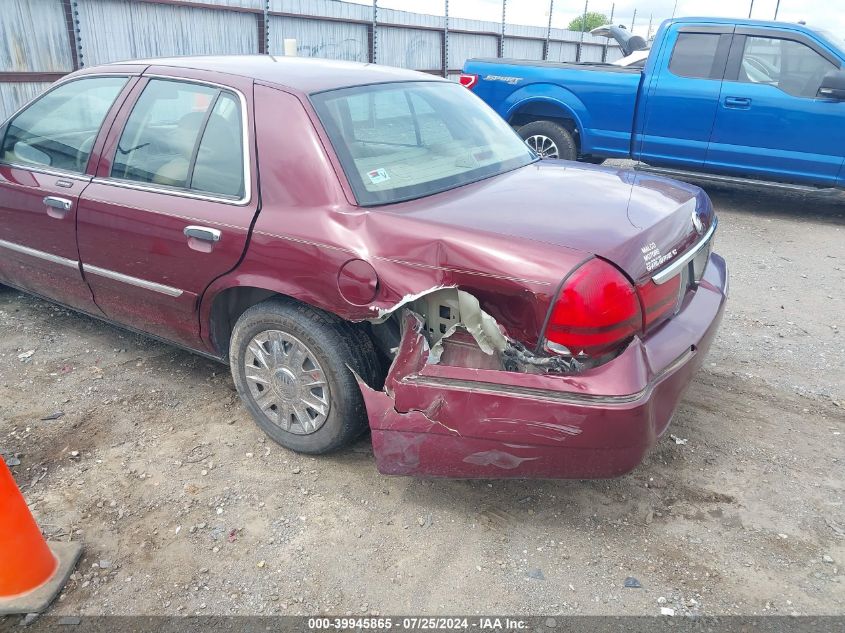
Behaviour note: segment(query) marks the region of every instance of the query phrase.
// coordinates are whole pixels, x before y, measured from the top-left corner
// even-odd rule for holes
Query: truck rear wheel
[[[551,121],[541,120],[529,123],[519,128],[518,132],[528,146],[544,159],[548,158],[569,160],[576,161],[578,153],[576,144],[570,132],[562,126]]]

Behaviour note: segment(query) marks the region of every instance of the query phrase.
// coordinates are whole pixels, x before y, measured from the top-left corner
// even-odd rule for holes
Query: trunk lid
[[[545,160],[484,181],[418,200],[392,205],[384,210],[466,230],[499,234],[515,239],[523,239],[575,249],[607,259],[621,269],[636,283],[641,283],[670,266],[701,241],[716,220],[710,202],[700,188],[661,177],[620,169],[593,166],[563,161]]]

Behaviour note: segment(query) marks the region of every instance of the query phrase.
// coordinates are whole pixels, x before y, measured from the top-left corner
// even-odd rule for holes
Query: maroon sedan
[[[725,261],[711,252],[716,220],[708,197],[696,187],[628,171],[538,159],[504,121],[462,86],[423,74],[380,66],[261,56],[163,59],[101,66],[72,73],[0,127],[0,282],[228,363],[238,391],[257,423],[278,443],[297,452],[320,453],[343,447],[370,428],[378,467],[383,473],[459,477],[611,477],[631,471],[663,432],[717,330],[727,294]]]

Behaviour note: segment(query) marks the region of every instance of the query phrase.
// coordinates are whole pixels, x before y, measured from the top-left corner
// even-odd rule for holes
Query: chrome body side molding
[[[123,274],[115,271],[94,266],[83,264],[82,268],[84,273],[96,275],[105,278],[124,283],[177,298],[183,294],[183,290]]]

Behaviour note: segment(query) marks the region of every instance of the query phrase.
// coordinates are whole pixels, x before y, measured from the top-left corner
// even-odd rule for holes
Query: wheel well
[[[209,325],[212,343],[220,356],[228,360],[229,346],[234,327],[241,315],[249,308],[270,298],[279,297],[297,303],[303,303],[287,295],[261,288],[239,286],[223,290],[215,297],[211,308]],[[394,330],[390,324],[373,325],[369,323],[351,323],[372,340],[381,362],[384,366],[384,374],[390,362],[387,350],[398,345],[399,337],[398,327]],[[378,377],[383,381],[383,376]]]
[[[252,287],[234,287],[224,290],[215,296],[210,313],[210,321],[209,325],[211,338],[217,352],[224,358],[228,358],[229,345],[232,332],[235,324],[240,316],[249,308],[271,297],[282,296],[278,293],[264,289]]]
[[[580,152],[580,136],[577,123],[569,112],[554,104],[542,101],[534,101],[521,106],[516,112],[511,115],[509,122],[513,127],[518,128],[531,122],[542,120],[546,120],[554,122],[562,126],[572,134],[577,146]]]

